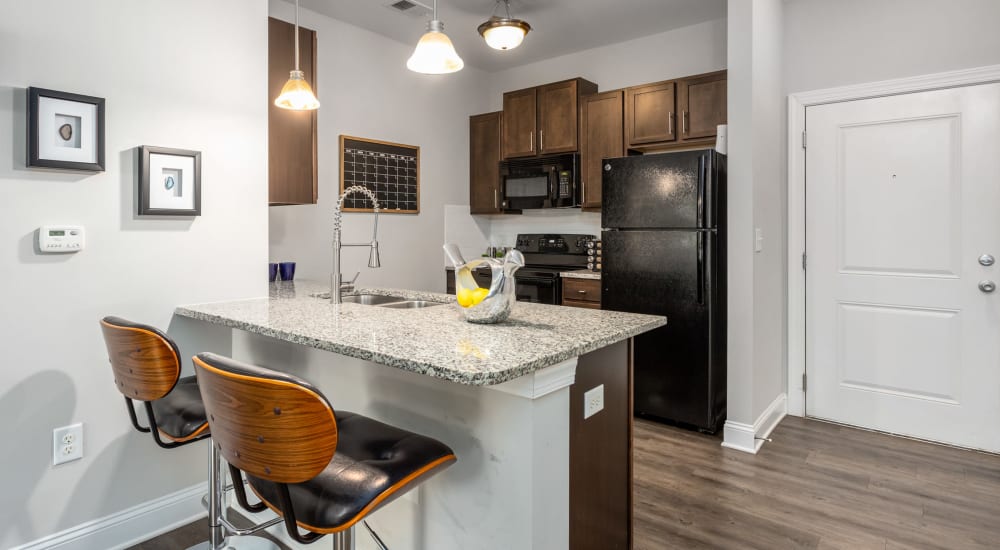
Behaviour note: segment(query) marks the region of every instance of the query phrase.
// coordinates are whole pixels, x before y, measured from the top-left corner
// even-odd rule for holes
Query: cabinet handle
[[[668,135],[673,135],[674,133],[674,126],[673,113],[672,111],[668,113]]]
[[[581,294],[585,294],[588,292],[585,290],[578,290],[578,293]]]
[[[685,136],[686,135],[688,134],[687,123],[688,116],[688,112],[689,111],[686,110],[682,111],[682,127],[683,125],[682,132]]]
[[[584,180],[581,180],[581,204],[586,204],[586,185]]]
[[[529,133],[529,141],[530,145],[529,146],[529,150],[534,153],[534,146],[533,139],[534,133],[533,131]]]
[[[540,143],[539,147],[540,151],[545,149],[544,148],[544,130],[540,130],[539,132],[540,138]]]
[[[495,187],[494,192],[494,209],[499,209],[498,202],[498,191]]]

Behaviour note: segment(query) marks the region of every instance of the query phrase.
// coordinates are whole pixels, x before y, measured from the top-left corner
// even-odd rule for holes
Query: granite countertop
[[[562,272],[561,275],[564,278],[573,278],[582,279],[601,280],[601,274],[602,273],[584,269],[582,270],[578,270]]]
[[[255,299],[178,306],[175,314],[402,369],[467,385],[492,385],[502,383],[624,340],[666,324],[666,317],[517,302],[507,322],[494,325],[479,325],[465,322],[452,295],[395,289],[357,289],[358,293],[396,295],[448,304],[418,309],[394,309],[350,303],[335,306],[328,301],[329,285],[311,281],[295,281],[290,283],[271,283],[269,296]]]

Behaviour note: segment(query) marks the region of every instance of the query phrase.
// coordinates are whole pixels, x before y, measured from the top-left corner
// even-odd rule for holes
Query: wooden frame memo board
[[[340,135],[340,194],[348,187],[359,185],[373,191],[380,202],[380,213],[419,214],[419,183],[420,147],[344,135]],[[365,195],[353,194],[345,198],[342,210],[346,212],[373,212],[373,204]]]

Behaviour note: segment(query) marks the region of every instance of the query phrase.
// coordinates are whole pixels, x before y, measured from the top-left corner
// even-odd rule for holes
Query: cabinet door
[[[623,91],[619,90],[584,97],[581,101],[581,132],[582,208],[600,208],[602,199],[602,159],[612,157],[624,156],[624,138]]]
[[[501,153],[501,112],[470,116],[470,213],[475,214],[500,213],[499,182],[499,165]]]
[[[628,135],[628,142],[630,146],[659,142],[670,142],[676,140],[675,83],[671,81],[635,87],[626,89],[625,98],[626,123]]]
[[[716,136],[717,132],[717,125],[726,123],[727,117],[727,88],[726,71],[678,81],[677,85],[678,99],[678,107],[681,123],[680,136],[682,140],[709,138]]]
[[[535,134],[537,126],[536,119],[536,88],[505,93],[503,99],[502,132],[503,137],[502,141],[503,153],[504,158],[531,156],[536,154]]]
[[[273,103],[289,76],[289,71],[293,68],[295,38],[293,25],[274,18],[268,19],[268,165],[269,205],[315,204],[317,200],[317,111],[292,111],[276,107]],[[316,31],[299,27],[299,38],[301,53],[300,67],[304,71],[306,80],[316,91]]]
[[[539,118],[538,150],[542,154],[549,154],[565,152],[574,152],[578,150],[578,84],[575,80],[540,86],[537,91]]]

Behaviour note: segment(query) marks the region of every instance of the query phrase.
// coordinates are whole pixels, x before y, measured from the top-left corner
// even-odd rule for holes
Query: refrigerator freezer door
[[[718,302],[714,286],[714,272],[717,244],[714,231],[606,231],[602,234],[605,261],[602,276],[602,309],[663,315],[668,317],[667,326],[636,336],[634,350],[634,412],[714,431],[718,428],[725,396],[718,391],[720,380],[713,380],[713,373],[719,372],[716,364],[724,357],[717,314],[712,311]]]
[[[711,201],[714,154],[711,149],[608,159],[604,161],[602,184],[602,228],[654,229],[659,228],[711,228],[714,221],[709,209]]]

